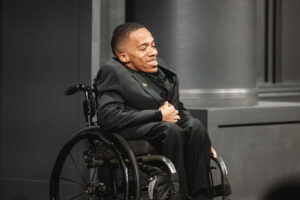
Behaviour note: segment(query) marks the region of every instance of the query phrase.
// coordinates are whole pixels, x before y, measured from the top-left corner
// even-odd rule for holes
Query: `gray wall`
[[[299,68],[300,56],[299,17],[300,1],[294,0],[209,0],[163,1],[165,2],[147,0],[143,1],[133,0],[130,5],[128,21],[136,21],[143,24],[150,29],[157,40],[160,55],[177,71],[182,89],[253,88],[258,83],[260,100],[267,100],[272,102],[259,101],[257,105],[240,106],[236,101],[232,105],[224,104],[225,98],[218,105],[215,100],[217,96],[212,94],[208,99],[211,105],[205,103],[200,106],[188,104],[194,116],[201,119],[203,123],[207,128],[212,139],[213,145],[226,162],[228,169],[233,191],[232,199],[245,200],[254,200],[261,199],[265,192],[275,183],[300,175],[298,153],[300,151],[298,143],[300,137],[299,130],[300,126],[299,103],[273,102],[277,101],[300,101],[299,96],[300,92],[299,85],[300,77]],[[186,94],[181,91],[181,98]],[[150,10],[156,10],[155,14]],[[199,95],[199,99],[205,97]]]
[[[299,18],[300,2],[296,0],[258,0],[254,1],[244,0],[234,0],[216,1],[202,0],[196,1],[192,0],[182,1],[166,0],[162,1],[138,0],[132,0],[127,2],[127,21],[135,21],[143,24],[150,29],[156,39],[160,56],[180,74],[181,89],[252,88],[257,86],[259,91],[259,98],[277,101],[284,100],[299,101],[300,81],[299,65],[300,61],[298,54],[300,50],[300,39],[298,34],[300,25]],[[198,95],[208,99],[216,105],[215,99],[202,95],[205,91]],[[209,102],[203,102],[202,106],[207,106]],[[187,94],[181,90],[182,96]],[[221,99],[224,103],[227,99]],[[240,102],[234,102],[235,106]],[[155,10],[155,14],[151,11]]]
[[[89,83],[90,79],[90,62],[91,8],[91,2],[87,0],[60,0],[43,1],[35,0],[19,1],[1,0],[1,7],[1,87],[0,91],[1,103],[0,107],[1,111],[0,152],[0,199],[7,200],[39,200],[49,198],[49,181],[51,170],[57,155],[61,147],[82,124],[81,112],[81,99],[78,95],[70,97],[64,96],[64,90],[69,86],[80,82]]]
[[[61,147],[78,128],[83,126],[80,96],[66,97],[62,92],[69,86],[80,82],[89,83],[91,75],[91,0],[40,1],[36,0],[18,1],[1,0],[1,26],[0,109],[0,199],[11,200],[48,199],[49,176],[56,157]],[[147,26],[156,38],[161,57],[165,58],[170,65],[187,75],[180,77],[183,88],[197,85],[196,81],[188,82],[192,71],[183,71],[177,64],[183,62],[176,53],[179,41],[185,42],[189,35],[185,35],[185,24],[177,24],[185,17],[192,18],[211,28],[223,28],[231,36],[221,17],[215,16],[220,26],[210,27],[209,19],[202,15],[223,11],[229,19],[239,22],[234,15],[250,17],[251,25],[256,19],[256,29],[248,31],[257,36],[253,44],[248,44],[251,49],[240,51],[245,55],[256,47],[255,59],[246,63],[251,71],[251,76],[233,70],[236,80],[241,80],[245,76],[246,86],[253,84],[253,74],[256,68],[260,92],[260,98],[278,101],[300,101],[299,70],[300,57],[296,55],[300,52],[299,26],[299,16],[300,2],[296,0],[279,0],[267,2],[277,2],[277,17],[275,21],[277,25],[275,42],[276,68],[266,66],[265,59],[275,59],[268,57],[271,50],[266,53],[266,19],[267,1],[256,0],[256,5],[247,0],[228,0],[232,5],[237,4],[230,9],[229,4],[221,6],[222,3],[214,6],[212,1],[199,0],[207,9],[191,5],[192,0],[174,2],[173,0],[153,1],[145,0],[141,1],[127,1],[127,21],[137,21]],[[267,162],[276,163],[276,159],[261,155],[265,143],[274,147],[268,151],[271,156],[273,152],[283,155],[292,150],[299,150],[295,142],[298,141],[299,117],[296,112],[300,105],[293,105],[291,113],[285,110],[285,104],[279,114],[284,113],[288,116],[294,112],[293,124],[273,124],[272,120],[257,106],[258,114],[252,112],[252,107],[248,107],[248,111],[240,110],[238,115],[233,114],[237,109],[220,108],[220,113],[213,108],[195,112],[208,127],[216,127],[222,119],[232,120],[233,124],[238,123],[231,116],[244,117],[246,112],[259,124],[258,116],[264,116],[270,124],[258,127],[240,127],[210,129],[216,147],[223,155],[231,173],[239,173],[239,162],[230,156],[230,152],[235,153],[236,157],[242,157],[243,166],[249,170],[247,176],[233,176],[238,179],[232,180],[235,186],[243,186],[243,178],[257,176],[256,171],[251,171],[254,164],[247,166],[246,159],[252,151],[243,149],[248,143],[259,150],[250,155],[252,160],[256,158],[266,159],[257,172],[262,173]],[[102,23],[101,64],[112,55],[107,45],[109,41],[109,35],[115,23],[122,17],[123,13],[113,14],[123,8],[124,0],[121,6],[114,1],[101,1],[101,25]],[[290,154],[282,163],[277,163],[272,173],[280,171],[279,175],[289,176],[299,164],[294,154]],[[257,180],[252,180],[247,184],[255,190],[255,194],[237,187],[235,197],[255,198],[273,178],[259,184],[263,188],[254,187]],[[273,76],[270,69],[275,70],[276,82],[270,79],[266,81],[265,76]],[[209,118],[209,112],[214,112],[219,121]],[[203,84],[211,83],[211,77],[206,75]],[[250,13],[240,13],[239,8],[249,9]],[[265,134],[263,140],[255,140],[261,134]],[[291,160],[291,164],[285,169],[283,165]],[[172,30],[180,31],[179,35],[174,35]],[[201,33],[201,27],[198,23],[197,31]],[[279,107],[275,104],[271,104],[271,109]],[[190,9],[181,10],[182,6],[186,6]],[[148,9],[139,11],[139,7]],[[198,14],[197,9],[204,9]],[[210,35],[202,35],[204,39]],[[276,147],[285,145],[283,149]],[[217,39],[224,38],[221,34]],[[189,39],[189,46],[193,44]],[[270,117],[274,116],[270,110]],[[235,148],[241,150],[236,153]]]
[[[255,1],[243,0],[242,1],[232,0],[221,1],[215,0],[204,0],[168,1],[134,0],[132,4],[134,8],[129,9],[130,15],[129,21],[136,21],[145,25],[153,34],[156,39],[159,50],[159,55],[165,59],[181,76],[181,83],[180,87],[183,89],[198,88],[208,89],[223,88],[252,88],[256,86],[255,74],[252,69],[255,64],[255,19],[256,12]],[[154,15],[152,9],[156,11]]]
[[[300,103],[284,102],[265,102],[261,101],[257,106],[245,107],[195,108],[191,109],[193,116],[199,118],[208,129],[213,145],[218,153],[224,160],[226,164],[232,189],[232,200],[260,200],[271,189],[274,184],[289,180],[296,178],[300,179],[300,162],[298,153],[300,150],[299,142],[300,138]]]
[[[169,1],[133,0],[127,7],[129,16],[126,20],[139,22],[147,27],[153,34],[156,39],[159,52],[159,56],[165,59],[170,66],[175,69],[179,76],[182,101],[189,106],[220,106],[243,105],[254,105],[257,103],[255,65],[256,2],[252,0],[226,0],[222,1],[214,0],[188,0],[184,1],[178,0]],[[151,11],[155,9],[155,14]]]

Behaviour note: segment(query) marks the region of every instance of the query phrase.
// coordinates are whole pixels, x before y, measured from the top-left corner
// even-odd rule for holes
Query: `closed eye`
[[[141,50],[146,50],[147,46],[146,48],[146,45],[142,45],[138,48]]]

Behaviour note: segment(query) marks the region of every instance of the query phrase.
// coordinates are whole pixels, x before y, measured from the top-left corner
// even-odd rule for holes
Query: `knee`
[[[189,134],[192,134],[193,137],[197,137],[197,138],[201,137],[202,138],[206,138],[208,137],[208,133],[207,130],[201,122],[200,120],[193,118],[192,118],[190,123],[190,127]]]
[[[206,132],[207,132],[207,130],[199,119],[197,119],[193,118],[192,121],[192,126],[199,130]]]
[[[162,122],[161,124],[161,128],[162,130],[165,134],[166,138],[172,138],[177,139],[181,137],[182,137],[183,133],[183,129],[176,124],[174,123]]]

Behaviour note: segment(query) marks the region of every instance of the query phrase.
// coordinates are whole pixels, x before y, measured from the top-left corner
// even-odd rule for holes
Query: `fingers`
[[[175,109],[173,105],[167,101],[166,101],[163,103],[168,105],[168,107],[174,108]]]
[[[163,121],[173,123],[177,123],[179,119],[180,121],[179,111],[171,104],[167,101],[166,100],[160,108],[159,106],[159,110],[161,110],[163,117]]]
[[[172,109],[177,110],[175,108],[172,104],[168,104],[168,107]]]
[[[170,119],[165,122],[173,123],[177,123],[179,121],[175,119]]]
[[[216,158],[217,158],[217,154],[213,147],[211,147],[211,152],[213,157]]]
[[[162,106],[167,106],[167,107],[175,110],[175,108],[172,104],[167,101],[165,101]]]
[[[180,119],[180,116],[176,114],[174,115],[169,117],[166,121],[167,122],[173,123],[177,123]]]
[[[168,102],[166,100],[163,104],[163,105],[160,106],[159,109],[162,110],[168,109]]]
[[[173,105],[169,104],[169,107],[171,110],[172,111],[170,116],[171,122],[172,123],[177,123],[178,121],[179,119],[180,121],[180,116],[178,115],[179,113],[179,111],[175,109]]]
[[[178,116],[179,112],[179,111],[175,109],[173,110],[172,108],[172,112],[169,114],[171,114],[171,118],[179,120],[180,118],[179,114]]]
[[[163,105],[164,107],[168,107],[169,104],[168,101],[165,101]]]
[[[179,120],[180,118],[180,116],[176,114],[174,117],[175,120]]]
[[[170,104],[169,103],[168,108],[170,112],[170,113],[174,114],[178,114],[178,112],[173,105]]]

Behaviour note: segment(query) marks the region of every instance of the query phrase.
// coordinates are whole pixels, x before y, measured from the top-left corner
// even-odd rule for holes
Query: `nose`
[[[157,47],[151,47],[149,51],[148,56],[157,56],[158,52],[156,48]]]

